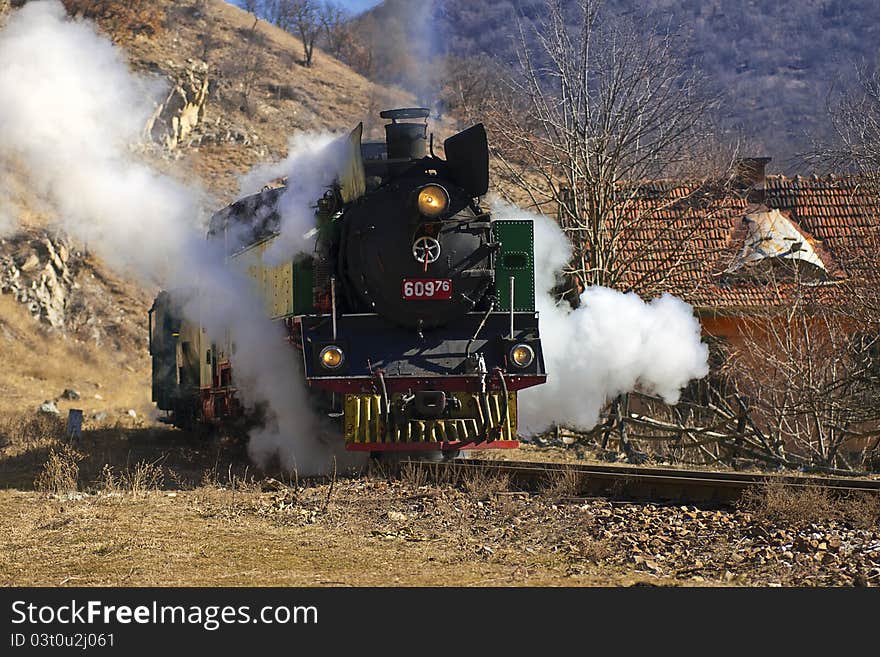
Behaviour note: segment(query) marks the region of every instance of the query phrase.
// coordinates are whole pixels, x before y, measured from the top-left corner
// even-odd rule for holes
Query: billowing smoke
[[[26,174],[29,189],[56,209],[64,228],[101,252],[114,267],[132,269],[146,280],[178,263],[168,245],[180,242],[192,227],[198,211],[198,193],[135,162],[129,153],[129,145],[138,142],[151,106],[151,98],[162,89],[130,74],[122,57],[109,40],[99,35],[90,23],[69,21],[60,2],[32,2],[12,14],[0,37],[0,145],[0,161]]]
[[[497,201],[493,209],[495,218],[534,219],[535,230],[536,305],[540,315],[540,329],[548,376],[547,384],[522,391],[520,398],[520,428],[525,433],[537,433],[556,423],[587,429],[596,426],[604,405],[618,395],[638,389],[659,395],[669,403],[677,402],[682,388],[691,380],[708,374],[708,348],[701,340],[700,325],[690,305],[667,293],[647,303],[632,293],[624,294],[604,287],[590,287],[582,293],[579,308],[572,310],[566,302],[558,304],[550,292],[556,284],[556,276],[570,260],[572,245],[557,224],[545,216],[532,214]]]
[[[299,133],[289,140],[287,157],[280,162],[258,166],[246,175],[241,182],[241,195],[256,193],[267,182],[282,177],[287,177],[287,185],[279,200],[278,209],[280,216],[279,234],[264,254],[264,260],[271,265],[278,265],[302,253],[310,253],[314,250],[315,236],[315,211],[312,205],[322,196],[329,184],[341,174],[347,152],[346,143],[336,135],[324,132],[320,133]]]
[[[131,74],[121,53],[88,22],[69,19],[60,1],[31,2],[11,15],[0,37],[0,179],[17,176],[52,209],[63,227],[122,273],[135,273],[142,281],[158,283],[171,289],[199,286],[199,294],[191,297],[185,308],[193,318],[199,317],[210,337],[221,343],[228,331],[235,346],[232,361],[246,404],[266,406],[266,425],[252,434],[248,449],[261,464],[277,453],[285,466],[306,475],[328,470],[333,449],[317,439],[319,424],[306,405],[306,394],[296,368],[295,354],[286,343],[280,326],[269,321],[248,280],[224,266],[224,254],[205,240],[199,227],[201,191],[161,175],[135,158],[130,146],[138,141],[160,87]]]

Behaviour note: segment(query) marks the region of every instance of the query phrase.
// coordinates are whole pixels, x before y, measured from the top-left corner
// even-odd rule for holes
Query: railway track
[[[604,497],[643,501],[728,504],[737,501],[748,488],[758,485],[779,484],[795,488],[820,487],[835,495],[858,494],[880,495],[880,479],[874,480],[775,474],[682,470],[666,468],[508,461],[469,459],[438,463],[418,462],[437,480],[455,481],[459,477],[493,474],[506,475],[513,487],[523,490],[537,490],[557,484],[564,488],[570,488],[574,497]]]

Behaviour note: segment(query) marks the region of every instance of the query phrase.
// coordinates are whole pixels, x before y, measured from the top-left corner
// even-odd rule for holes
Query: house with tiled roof
[[[880,285],[880,270],[877,263],[880,239],[880,201],[863,180],[852,176],[801,177],[765,176],[766,157],[740,161],[737,178],[731,186],[709,188],[697,183],[661,181],[641,185],[622,211],[632,217],[632,232],[620,239],[629,261],[622,285],[649,297],[667,291],[691,302],[701,319],[706,335],[734,337],[741,319],[791,306],[796,295],[828,303],[839,302],[860,285]]]
[[[615,287],[650,299],[668,291],[690,303],[700,319],[712,366],[709,376],[691,385],[683,394],[688,419],[698,418],[707,426],[725,426],[729,437],[753,430],[752,452],[790,463],[816,463],[835,467],[867,464],[880,453],[880,409],[876,402],[880,388],[880,264],[880,196],[867,179],[851,176],[765,176],[768,157],[740,161],[735,177],[722,181],[660,181],[622,185],[612,222],[617,231],[611,255]],[[653,403],[637,398],[628,408],[647,416],[657,409]],[[670,421],[680,422],[683,416],[672,413]]]

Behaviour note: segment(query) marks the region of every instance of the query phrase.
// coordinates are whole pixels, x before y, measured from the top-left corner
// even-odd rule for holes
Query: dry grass
[[[827,490],[819,487],[791,487],[779,484],[767,484],[750,488],[745,493],[740,503],[742,509],[751,513],[758,518],[773,522],[780,522],[798,524],[806,524],[820,522],[837,517],[837,507]]]
[[[502,493],[509,492],[511,488],[510,478],[508,474],[481,468],[467,470],[462,476],[462,489],[470,498],[480,500],[488,500]]]
[[[2,451],[0,474],[0,526],[8,529],[0,534],[0,585],[533,585],[687,583],[673,574],[648,573],[629,557],[636,544],[651,554],[663,547],[651,539],[651,523],[640,524],[646,514],[661,523],[660,508],[629,514],[639,527],[632,530],[617,525],[618,507],[607,503],[559,503],[577,490],[577,480],[561,475],[536,492],[511,490],[511,481],[477,468],[451,481],[439,481],[445,469],[408,463],[396,468],[378,468],[364,477],[308,480],[251,469],[239,444],[199,442],[179,431],[113,428],[86,430],[74,449],[59,439],[50,427],[29,429],[28,452],[16,431]],[[806,508],[820,509],[819,515],[840,514],[842,501],[827,499],[821,491],[755,491],[750,503],[753,513],[804,521]],[[726,542],[713,539],[719,528],[710,522],[702,529],[676,506],[669,509],[679,528],[708,533],[704,550],[725,551]],[[876,505],[863,498],[848,500],[848,521],[876,518]],[[674,545],[665,548],[670,559]]]
[[[58,449],[54,448],[50,450],[48,458],[34,483],[36,490],[57,495],[65,495],[76,492],[78,488],[79,470],[79,462],[84,457],[69,446],[65,445]]]
[[[388,491],[392,497],[384,502],[351,483],[341,486],[332,511],[321,513],[318,508],[327,491],[320,487],[297,498],[287,491],[271,493],[237,492],[215,489],[150,494],[142,499],[125,496],[116,498],[90,497],[75,502],[37,503],[29,496],[0,490],[0,519],[15,529],[0,538],[0,549],[7,558],[0,562],[0,585],[272,585],[281,586],[372,585],[627,584],[638,578],[612,569],[588,569],[574,577],[569,571],[574,560],[582,560],[568,550],[525,551],[484,538],[485,530],[471,530],[467,516],[448,529],[435,518],[399,520],[387,510],[401,503],[402,491]]]
[[[827,489],[816,486],[795,487],[778,484],[765,484],[748,489],[740,502],[740,508],[759,519],[774,523],[798,526],[823,523],[830,521],[842,521],[859,528],[876,529],[880,520],[880,496],[868,494],[854,494],[842,497],[832,495]]]
[[[546,498],[552,501],[559,501],[569,498],[578,497],[581,493],[583,488],[582,475],[569,469],[553,472],[548,478],[547,484],[542,493]]]
[[[844,518],[856,528],[877,530],[880,525],[880,497],[876,494],[861,493],[848,496],[838,501],[839,507]]]
[[[134,495],[142,495],[148,492],[158,490],[163,487],[165,480],[165,473],[162,467],[155,462],[141,461],[133,465],[118,471],[108,464],[104,466],[98,479],[95,483],[95,489],[106,494],[113,494],[130,493]]]
[[[380,463],[371,463],[371,475],[378,478],[388,478],[396,476],[409,487],[416,489],[422,488],[437,480],[437,472],[430,472],[430,466],[407,462],[402,464],[398,472],[393,475],[390,469],[386,468]]]
[[[49,469],[61,470],[60,460],[67,456],[64,443],[64,424],[58,417],[33,413],[21,414],[12,413],[0,415],[0,457],[3,463],[3,481],[0,486],[30,487],[45,472],[46,478],[39,480],[51,489],[51,472],[46,471],[52,452],[55,456],[54,463]]]
[[[53,445],[64,437],[64,424],[60,418],[49,415],[39,414],[12,413],[0,415],[0,448],[15,447],[26,450],[37,446]]]
[[[588,539],[585,514],[559,525],[547,521],[543,501],[536,505],[527,494],[508,493],[509,481],[478,470],[452,485],[433,482],[423,468],[408,463],[392,475],[385,471],[355,479],[299,480],[276,473],[253,472],[244,462],[242,452],[214,444],[195,444],[181,431],[106,430],[86,431],[76,450],[52,437],[42,439],[38,453],[44,457],[38,466],[30,459],[31,483],[5,469],[0,473],[0,524],[13,529],[0,537],[0,585],[337,585],[432,585],[629,583],[631,576],[614,569],[592,569],[603,558],[604,542]],[[517,505],[509,516],[503,512],[509,503]],[[20,436],[11,446],[21,454]],[[143,449],[132,449],[136,439]]]
[[[0,295],[0,353],[3,357],[4,367],[0,369],[0,419],[12,416],[32,416],[43,401],[57,399],[58,408],[64,416],[69,408],[83,409],[87,420],[92,413],[105,412],[112,419],[122,418],[128,409],[134,409],[141,416],[151,411],[149,361],[144,341],[127,343],[111,349],[66,337],[34,320],[23,306],[7,295]],[[142,309],[146,315],[146,307],[132,288],[125,294],[130,300],[124,305],[136,319]],[[58,399],[65,388],[75,388],[83,397],[75,401]]]

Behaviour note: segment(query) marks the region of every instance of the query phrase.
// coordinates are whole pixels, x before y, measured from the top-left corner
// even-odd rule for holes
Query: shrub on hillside
[[[164,9],[152,0],[129,0],[123,3],[112,0],[62,0],[69,14],[75,16],[82,16],[96,21],[116,39],[128,37],[139,34],[144,34],[150,36],[157,34],[161,29],[164,19]]]

